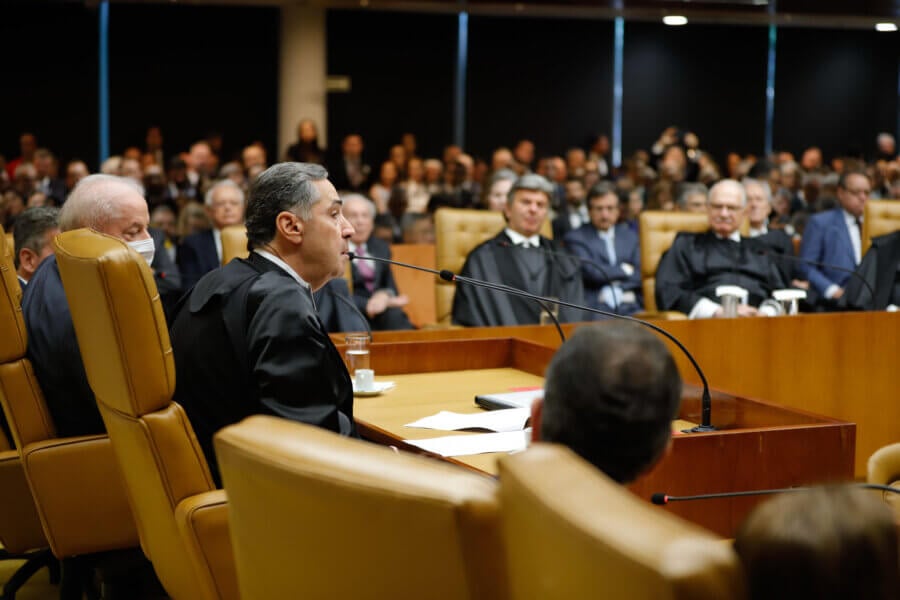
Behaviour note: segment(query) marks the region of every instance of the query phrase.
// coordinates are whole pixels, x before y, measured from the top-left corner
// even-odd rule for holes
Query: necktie
[[[608,235],[603,236],[610,264],[615,266],[617,263],[617,259],[613,241],[612,237]]]
[[[361,260],[356,263],[358,270],[364,281],[364,285],[371,294],[374,290],[374,268],[370,261],[366,260]],[[356,255],[362,258],[366,256],[365,245],[357,247]]]

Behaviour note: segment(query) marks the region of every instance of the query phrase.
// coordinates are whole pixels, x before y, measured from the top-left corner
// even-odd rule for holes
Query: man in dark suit
[[[269,414],[316,425],[344,435],[357,435],[353,417],[353,393],[350,378],[343,361],[317,314],[312,293],[345,272],[349,239],[354,230],[341,211],[341,201],[322,166],[303,163],[279,163],[260,174],[250,188],[246,222],[248,243],[252,250],[248,259],[237,259],[205,275],[182,302],[170,333],[178,379],[174,399],[184,407],[215,477],[218,470],[211,437],[221,428],[253,414]]]
[[[570,231],[576,230],[583,225],[591,221],[585,201],[585,191],[583,182],[579,179],[569,179],[565,184],[565,203],[552,223],[553,237],[557,240],[564,240],[566,234]]]
[[[176,256],[183,281],[182,285],[184,290],[190,290],[202,276],[221,265],[222,255],[221,229],[227,226],[241,224],[244,216],[244,194],[240,187],[231,180],[223,180],[212,186],[207,193],[205,199],[207,212],[213,225],[212,229],[197,232],[186,237],[180,245]]]
[[[52,207],[32,207],[22,212],[16,219],[14,233],[14,265],[16,269],[18,280],[24,293],[25,287],[43,260],[53,254],[52,240],[59,232],[59,209]]]
[[[564,253],[550,240],[541,236],[540,231],[547,218],[553,188],[552,184],[540,175],[528,174],[519,178],[511,188],[504,213],[508,226],[496,236],[474,248],[467,257],[461,275],[505,285],[539,295],[553,297],[575,304],[584,301],[580,265]],[[533,300],[462,283],[456,286],[451,319],[456,324],[467,326],[490,326],[540,324],[542,307]],[[573,322],[590,320],[590,315],[580,310],[560,306],[558,317],[561,322]]]
[[[565,235],[564,241],[566,248],[580,259],[586,304],[592,307],[625,315],[630,315],[642,309],[639,240],[637,235],[625,224],[617,224],[619,213],[619,201],[613,183],[601,182],[592,188],[587,201],[591,221]]]
[[[337,190],[365,193],[369,187],[372,171],[370,165],[365,163],[363,157],[364,146],[362,137],[358,134],[354,133],[346,136],[342,143],[340,156],[333,157],[329,162],[329,166],[331,173],[331,178]]]
[[[105,429],[84,370],[66,297],[55,258],[51,256],[43,261],[24,290],[22,306],[28,337],[27,355],[32,364],[58,435],[64,437],[102,433]],[[133,180],[107,175],[98,174],[86,177],[77,184],[60,213],[59,225],[62,232],[87,227],[123,240],[135,249],[150,265],[155,255],[154,243],[148,230],[149,218],[147,204]]]
[[[800,251],[800,258],[836,266],[842,270],[806,265],[800,267],[818,297],[818,305],[824,309],[835,308],[842,295],[851,271],[861,262],[861,221],[865,205],[871,192],[871,184],[865,171],[849,170],[840,175],[837,193],[840,207],[811,216],[805,228]]]
[[[383,330],[412,329],[412,325],[402,309],[409,301],[407,296],[399,294],[389,264],[360,258],[352,262],[352,299],[359,310],[369,319],[373,330]],[[359,257],[372,256],[378,258],[391,258],[390,248],[387,243],[372,235],[376,210],[374,203],[367,198],[357,194],[343,196],[343,213],[354,228],[355,232],[349,243],[350,251]]]
[[[35,152],[34,159],[34,164],[36,172],[36,190],[44,193],[51,201],[56,206],[61,206],[65,201],[67,194],[65,181],[57,176],[57,167],[56,160],[53,154],[45,148],[40,148]]]
[[[746,212],[749,225],[748,237],[757,239],[765,247],[762,251],[769,252],[771,257],[776,263],[786,282],[802,278],[803,274],[799,271],[797,261],[790,260],[794,255],[793,239],[782,230],[778,229],[768,229],[769,217],[773,210],[773,206],[771,190],[767,182],[758,179],[744,178],[742,182],[746,196]]]
[[[896,232],[873,238],[871,246],[864,257],[857,271],[858,277],[852,277],[847,281],[846,292],[840,304],[852,309],[865,310],[896,310],[900,305],[900,230]],[[863,282],[868,283],[872,291]]]

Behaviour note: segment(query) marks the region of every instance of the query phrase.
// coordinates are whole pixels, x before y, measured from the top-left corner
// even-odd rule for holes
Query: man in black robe
[[[183,301],[170,333],[178,378],[174,399],[184,407],[215,477],[218,471],[211,437],[221,428],[253,414],[270,414],[319,426],[344,435],[355,435],[352,384],[343,362],[317,314],[312,293],[333,278],[342,276],[346,266],[347,242],[354,230],[341,213],[341,201],[322,166],[302,163],[279,163],[260,174],[251,187],[246,220],[250,257],[238,259],[205,275]]]
[[[845,298],[847,308],[862,310],[884,310],[891,306],[900,306],[900,230],[893,233],[873,238],[872,244],[856,271],[859,277],[853,276],[847,282]],[[874,292],[874,300],[869,289],[861,280],[865,280]]]
[[[661,257],[656,276],[656,297],[659,310],[673,310],[687,313],[690,318],[722,317],[723,311],[716,295],[716,287],[724,285],[738,286],[748,291],[747,304],[738,305],[738,316],[756,316],[759,303],[771,296],[772,291],[787,287],[787,283],[777,265],[765,251],[765,246],[757,239],[742,238],[738,230],[744,215],[746,198],[743,187],[735,180],[724,180],[711,188],[708,205],[710,230],[704,233],[678,233],[670,249]]]
[[[519,178],[510,189],[504,213],[508,226],[495,237],[477,246],[468,256],[460,274],[464,276],[504,285],[539,295],[552,297],[578,304],[584,302],[580,263],[566,255],[550,240],[541,236],[539,232],[547,216],[554,186],[540,175],[529,174]],[[464,283],[457,283],[453,304],[452,319],[455,324],[467,326],[494,326],[536,324],[540,322],[542,307],[533,300]],[[558,318],[562,323],[589,320],[591,314],[564,306],[559,308]]]

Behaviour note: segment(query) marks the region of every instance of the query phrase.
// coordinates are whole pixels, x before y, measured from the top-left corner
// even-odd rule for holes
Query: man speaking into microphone
[[[270,414],[315,425],[346,435],[355,435],[352,385],[344,363],[317,314],[312,293],[345,272],[348,239],[353,235],[353,227],[343,215],[341,201],[322,166],[302,163],[281,163],[267,169],[252,183],[246,215],[249,258],[236,260],[205,275],[182,302],[170,334],[176,366],[177,384],[174,399],[184,407],[217,481],[219,477],[211,438],[219,429],[253,414]]]
[[[540,175],[528,174],[519,178],[510,189],[503,212],[507,225],[498,235],[474,248],[467,257],[460,275],[516,288],[536,295],[554,297],[564,301],[579,304],[584,301],[580,265],[577,260],[563,254],[552,241],[540,235],[540,231],[547,218],[553,190],[552,184]],[[536,324],[540,322],[541,306],[532,300],[470,285],[456,285],[452,314],[453,323],[466,326],[502,326]],[[589,320],[589,315],[579,310],[567,307],[560,307],[558,318],[562,323]]]

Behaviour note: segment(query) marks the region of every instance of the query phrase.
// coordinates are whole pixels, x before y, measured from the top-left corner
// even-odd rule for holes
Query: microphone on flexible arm
[[[855,270],[834,265],[787,254],[783,254],[759,247],[755,252],[760,255],[767,256],[774,258],[783,259],[807,264],[821,268],[825,268],[848,273],[858,278],[865,286],[874,300],[874,291],[869,282],[860,274]]]
[[[543,297],[521,290],[500,284],[496,284],[477,279],[457,275],[448,270],[437,270],[383,258],[370,256],[359,257],[348,251],[349,260],[359,259],[379,261],[438,275],[442,279],[449,282],[460,282],[503,292],[531,299],[539,302],[556,304],[592,313],[634,322],[660,333],[676,345],[689,360],[701,380],[703,389],[702,396],[701,424],[684,432],[698,433],[714,431],[715,427],[711,426],[711,397],[708,383],[705,376],[700,367],[692,355],[680,341],[667,331],[649,322],[633,317],[567,302],[559,299]],[[554,320],[562,337],[562,331],[558,321]]]
[[[553,322],[562,341],[567,340],[556,315],[550,310],[549,303],[556,303],[554,300],[534,295],[512,287],[475,280],[465,282],[474,285],[505,292],[509,294],[532,299],[548,314]],[[359,256],[352,252],[346,252],[349,260],[371,260],[401,266],[433,274],[446,281],[454,281],[456,276],[450,270],[438,270],[375,256]]]
[[[541,248],[531,248],[545,254],[556,257],[559,256],[579,261],[593,266],[599,270],[605,278],[609,281],[611,287],[612,281],[604,268],[598,262],[575,255]],[[512,250],[518,247],[504,240],[497,240],[495,245]],[[612,293],[613,304],[613,309],[617,314],[619,309],[618,302],[615,292]]]
[[[373,339],[371,327],[369,324],[368,320],[353,302],[347,298],[346,299],[343,295],[332,293],[332,296],[339,299],[351,308],[360,318],[368,335],[369,340],[371,343]]]
[[[670,496],[664,493],[656,493],[652,494],[650,499],[653,504],[658,505],[665,505],[670,502],[714,499],[774,494],[804,491],[814,489],[809,487],[792,487],[790,488],[781,488],[761,490],[741,491],[717,493],[703,494],[687,496]],[[863,489],[881,490],[885,492],[900,493],[900,488],[878,484],[863,483],[853,485],[852,487]]]

